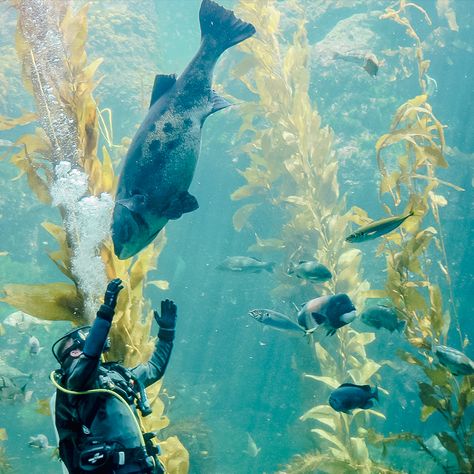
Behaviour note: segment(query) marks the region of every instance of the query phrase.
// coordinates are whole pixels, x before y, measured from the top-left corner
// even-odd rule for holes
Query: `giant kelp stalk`
[[[458,468],[447,467],[447,461],[439,458],[420,436],[399,435],[398,439],[413,439],[448,472],[474,472],[474,452],[473,445],[474,423],[468,421],[468,413],[474,404],[473,389],[474,375],[466,375],[459,381],[448,368],[439,363],[431,349],[439,344],[446,344],[451,327],[451,317],[455,322],[455,330],[460,340],[461,350],[467,345],[467,339],[463,340],[462,334],[455,310],[455,303],[440,218],[439,208],[447,204],[447,199],[437,190],[442,186],[449,186],[459,190],[456,186],[441,180],[436,176],[438,169],[448,167],[444,154],[445,143],[442,125],[433,112],[426,89],[426,76],[430,63],[423,55],[422,43],[410,21],[409,10],[414,9],[431,24],[428,14],[417,5],[401,0],[398,11],[389,7],[381,18],[393,20],[405,27],[405,31],[416,42],[414,47],[421,95],[409,100],[398,108],[389,132],[380,137],[376,144],[377,161],[381,174],[380,196],[382,200],[389,194],[392,201],[392,206],[382,201],[384,209],[390,214],[400,213],[395,208],[403,202],[416,213],[411,222],[386,238],[380,245],[379,252],[385,255],[387,267],[387,281],[384,290],[375,290],[371,296],[389,298],[407,322],[405,336],[417,353],[401,352],[401,357],[409,363],[420,367],[427,379],[418,382],[420,399],[422,403],[421,420],[425,421],[431,416],[438,415],[439,430],[435,434],[442,446],[453,455]],[[452,304],[445,304],[440,286],[443,280]],[[423,225],[428,219],[433,225]],[[390,443],[398,438],[394,434]]]
[[[363,292],[369,286],[360,276],[361,251],[348,250],[344,241],[349,218],[345,210],[345,198],[340,194],[337,177],[338,164],[333,148],[333,132],[322,125],[321,119],[308,94],[309,86],[308,47],[304,19],[297,20],[293,41],[289,44],[282,39],[279,28],[280,15],[274,0],[240,0],[238,13],[257,27],[258,35],[239,47],[246,55],[233,72],[256,98],[241,106],[243,122],[240,132],[248,142],[243,148],[249,163],[246,169],[240,172],[246,183],[231,195],[234,200],[249,198],[253,201],[241,207],[234,215],[234,227],[239,231],[246,227],[254,228],[252,220],[264,206],[274,212],[274,221],[282,223],[277,235],[258,237],[249,250],[276,253],[284,263],[304,258],[313,258],[327,266],[335,276],[324,284],[306,284],[287,275],[285,271],[278,273],[279,284],[273,291],[274,302],[280,307],[290,300],[296,301],[325,294],[348,293],[358,306],[362,304]],[[300,456],[286,468],[284,472],[391,472],[370,458],[362,427],[368,424],[370,415],[385,417],[376,410],[356,411],[351,415],[336,412],[326,403],[314,407],[302,416],[302,420],[311,419],[319,424],[312,431],[318,438],[319,451]],[[332,389],[345,382],[364,384],[377,379],[380,365],[367,357],[365,346],[374,340],[374,333],[359,333],[349,328],[342,328],[333,339],[323,338],[313,345],[320,374],[306,376]],[[288,305],[287,312],[295,310]]]
[[[153,340],[149,338],[152,316],[149,303],[145,301],[143,294],[148,272],[156,268],[156,261],[166,241],[164,234],[134,259],[120,261],[115,257],[109,235],[110,216],[113,203],[111,196],[115,189],[117,181],[107,147],[102,147],[102,161],[97,156],[99,133],[97,106],[91,93],[98,82],[93,78],[101,59],[88,64],[85,49],[87,37],[87,5],[74,14],[70,1],[59,0],[18,0],[14,2],[18,11],[17,50],[21,63],[25,86],[33,95],[41,128],[18,139],[16,144],[22,147],[10,160],[28,177],[28,184],[41,202],[57,206],[60,212],[62,225],[46,222],[42,225],[57,241],[59,249],[49,253],[49,257],[72,283],[63,282],[38,285],[9,284],[3,288],[4,296],[1,300],[36,317],[52,320],[68,320],[77,325],[89,322],[96,310],[108,279],[119,277],[126,283],[118,302],[112,330],[112,349],[107,356],[113,360],[121,360],[130,367],[148,359],[153,347]],[[169,472],[184,473],[188,471],[188,454],[177,438],[171,437],[162,443]],[[169,421],[163,414],[164,407],[158,395],[162,383],[158,383],[149,389],[154,413],[143,421],[147,429],[157,431],[168,425]],[[167,282],[157,281],[156,285],[165,287]],[[23,124],[29,116],[17,121]]]

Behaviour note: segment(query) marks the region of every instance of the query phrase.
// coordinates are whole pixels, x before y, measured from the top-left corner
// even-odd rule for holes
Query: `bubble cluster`
[[[112,197],[107,193],[102,193],[100,197],[92,196],[85,197],[78,201],[73,217],[76,239],[72,264],[72,272],[79,277],[79,285],[82,292],[85,296],[85,309],[87,317],[92,317],[96,312],[98,304],[107,284],[104,264],[98,253],[98,248],[103,241],[109,235],[112,212],[114,204]]]
[[[58,91],[58,84],[64,85],[71,82],[71,73],[67,66],[68,51],[59,28],[65,9],[54,2],[42,0],[23,0],[19,5],[22,32],[29,47],[30,52],[23,57],[25,68],[34,88],[39,120],[51,143],[54,168],[54,178],[50,188],[53,205],[61,207],[64,217],[64,224],[73,253],[72,260],[72,272],[85,301],[85,317],[90,320],[93,318],[106,285],[106,275],[104,266],[99,255],[99,246],[109,233],[113,200],[106,192],[99,197],[87,196],[88,188],[88,176],[79,166],[81,151],[78,140],[77,119],[71,106],[65,103]]]

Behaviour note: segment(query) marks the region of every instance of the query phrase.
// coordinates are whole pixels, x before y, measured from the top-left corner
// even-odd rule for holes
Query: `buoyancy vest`
[[[61,371],[52,372],[51,379],[57,390],[55,424],[59,435],[59,450],[60,456],[71,474],[77,474],[87,472],[141,472],[160,473],[165,471],[157,458],[158,450],[151,440],[155,434],[142,433],[135,404],[150,411],[143,388],[130,371],[117,363],[107,363],[99,366],[96,382],[92,389],[81,392],[66,389],[66,375]],[[85,468],[84,460],[104,459],[104,455],[108,455],[106,470]]]

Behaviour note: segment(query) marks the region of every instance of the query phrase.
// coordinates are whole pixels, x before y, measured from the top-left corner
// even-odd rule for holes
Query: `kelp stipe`
[[[249,166],[240,172],[246,183],[231,195],[232,200],[252,199],[251,203],[243,206],[233,215],[234,229],[253,228],[252,220],[264,205],[278,214],[281,228],[277,236],[256,236],[256,243],[248,250],[278,253],[282,262],[310,256],[327,266],[335,277],[323,284],[309,284],[312,294],[348,293],[359,307],[363,302],[363,294],[370,286],[360,275],[361,251],[348,248],[344,240],[349,218],[345,209],[345,197],[340,195],[337,177],[338,163],[332,148],[333,136],[331,129],[321,126],[321,119],[309,97],[308,47],[303,16],[298,20],[292,44],[284,43],[279,33],[280,14],[273,0],[241,0],[238,9],[241,16],[256,26],[258,36],[239,47],[246,55],[233,72],[258,99],[254,102],[247,102],[240,107],[243,119],[240,134],[252,139],[242,147],[249,160]],[[370,417],[375,416],[384,419],[384,415],[375,410],[356,410],[352,416],[336,412],[327,404],[320,404],[302,415],[301,420],[312,420],[318,424],[311,430],[317,437],[318,451],[296,457],[283,471],[290,473],[304,472],[395,472],[371,459],[365,438]],[[305,376],[332,390],[348,380],[361,384],[378,379],[379,364],[367,357],[365,346],[375,339],[374,333],[359,333],[347,327],[338,330],[333,339],[326,338],[314,343],[315,358],[321,374]],[[279,306],[289,300],[303,301],[306,284],[280,271],[275,277],[281,281],[271,294]],[[321,402],[327,400],[329,390],[324,390]]]
[[[388,8],[381,18],[390,19],[402,25],[410,37],[414,39],[419,83],[422,93],[399,107],[392,122],[391,130],[379,138],[376,144],[377,161],[382,177],[380,188],[381,199],[389,193],[395,207],[403,202],[416,211],[416,217],[401,229],[386,237],[384,242],[380,244],[379,253],[385,255],[387,267],[387,278],[385,289],[371,291],[371,296],[389,298],[407,322],[405,336],[415,350],[411,352],[400,352],[401,358],[410,364],[417,366],[426,374],[426,381],[418,382],[422,422],[437,414],[440,423],[444,425],[435,435],[441,444],[452,456],[452,462],[450,466],[440,459],[422,436],[408,433],[396,434],[383,440],[372,433],[371,438],[375,443],[386,444],[404,440],[414,441],[446,472],[472,472],[474,468],[474,423],[468,421],[468,413],[474,405],[473,391],[474,375],[465,375],[460,381],[444,366],[440,364],[432,351],[435,344],[446,344],[449,331],[453,329],[457,334],[458,343],[463,349],[469,341],[464,339],[458,320],[438,208],[447,205],[446,199],[436,188],[445,185],[461,191],[461,189],[436,177],[437,170],[448,166],[444,153],[445,146],[443,126],[433,113],[426,91],[425,75],[430,65],[429,60],[424,59],[422,43],[409,19],[409,7],[423,15],[427,22],[431,24],[427,14],[420,6],[401,0],[398,9]],[[442,283],[443,278],[449,295],[451,310],[447,309],[440,286],[432,280]],[[385,150],[395,144],[404,150],[400,153],[388,155]],[[424,227],[423,220],[429,217],[436,225]],[[392,215],[392,208],[383,202],[384,209]],[[438,268],[431,267],[430,260],[438,260]],[[454,329],[450,326],[454,319]]]
[[[7,457],[4,446],[2,446],[2,442],[8,439],[8,437],[7,432],[5,428],[0,428],[0,474],[9,474],[13,472],[12,468]]]
[[[120,296],[111,333],[112,349],[107,358],[113,360],[122,360],[128,366],[136,365],[150,357],[154,340],[149,338],[152,316],[150,304],[142,297],[148,272],[156,268],[156,262],[166,241],[164,234],[135,259],[120,261],[114,255],[108,232],[108,225],[112,204],[111,197],[117,182],[108,148],[102,147],[102,161],[97,156],[99,136],[98,113],[92,92],[98,81],[93,78],[101,60],[88,64],[85,49],[87,37],[87,6],[74,13],[69,2],[39,0],[15,1],[18,12],[18,24],[16,42],[18,55],[22,65],[25,88],[34,96],[41,128],[19,138],[16,144],[21,146],[20,151],[11,155],[11,160],[28,179],[28,184],[41,202],[58,206],[61,217],[61,225],[45,222],[42,227],[57,241],[59,249],[49,253],[49,257],[71,283],[62,282],[39,285],[5,285],[2,301],[39,318],[53,320],[66,320],[80,326],[91,319],[107,280],[118,276],[124,280],[125,287]],[[163,459],[170,473],[187,473],[189,466],[188,453],[175,436],[161,442],[164,453]],[[170,423],[163,414],[164,406],[159,397],[161,383],[157,383],[148,390],[154,413],[143,421],[147,430],[159,431]],[[32,119],[31,114],[16,120],[22,124]],[[9,121],[4,127],[12,125],[16,121]],[[112,138],[109,133],[105,138],[109,142]],[[91,233],[95,233],[94,239],[89,238]]]

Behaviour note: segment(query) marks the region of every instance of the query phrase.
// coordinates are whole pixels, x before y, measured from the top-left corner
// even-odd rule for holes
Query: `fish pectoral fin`
[[[364,409],[368,409],[373,407],[374,405],[374,403],[372,399],[368,399],[370,400],[367,400],[365,404],[361,407]]]
[[[164,213],[164,217],[171,219],[176,219],[181,218],[182,214],[191,212],[199,208],[199,206],[196,198],[186,191],[185,191],[175,196],[171,201],[168,207]]]
[[[219,95],[213,90],[211,93],[211,101],[212,107],[210,112],[209,115],[219,111],[232,105],[231,103],[224,98]]]
[[[314,312],[310,314],[318,325],[322,324],[326,321],[326,317],[320,313]]]
[[[155,78],[150,101],[150,107],[173,86],[176,82],[176,74],[168,75],[157,74]]]

